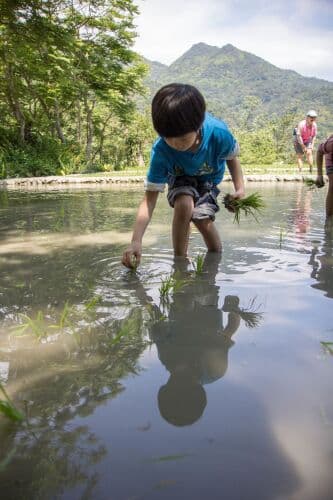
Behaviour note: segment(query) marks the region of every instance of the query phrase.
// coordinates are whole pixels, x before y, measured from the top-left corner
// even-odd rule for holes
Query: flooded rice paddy
[[[142,265],[133,273],[120,265],[121,254],[129,240],[137,206],[142,196],[141,190],[107,189],[37,192],[0,192],[0,380],[15,405],[25,415],[22,424],[0,417],[0,490],[2,499],[195,500],[243,500],[331,500],[333,488],[333,410],[332,387],[333,363],[333,227],[325,226],[324,211],[325,190],[310,191],[300,184],[249,184],[247,192],[260,191],[267,206],[259,224],[249,218],[233,225],[233,216],[222,207],[216,218],[224,247],[222,256],[206,255],[200,235],[192,230],[189,262],[174,262],[170,234],[172,212],[163,196],[159,200],[153,219],[145,235]]]

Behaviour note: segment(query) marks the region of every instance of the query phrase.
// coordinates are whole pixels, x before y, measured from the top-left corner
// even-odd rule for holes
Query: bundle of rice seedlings
[[[136,271],[138,266],[137,256],[133,255],[131,257],[131,269],[132,271]]]
[[[260,194],[256,192],[244,198],[234,199],[231,194],[226,194],[223,199],[224,206],[228,209],[231,209],[234,213],[234,222],[240,223],[240,216],[243,211],[245,216],[252,215],[258,223],[257,215],[259,215],[265,205]]]
[[[6,416],[13,421],[20,421],[24,420],[24,416],[23,415],[14,405],[8,395],[2,384],[0,382],[0,395],[1,397],[1,393],[5,399],[0,399],[0,414],[2,414]]]
[[[317,184],[317,181],[311,178],[304,178],[304,183],[310,190],[314,190],[312,189],[323,187],[324,184],[321,185]]]

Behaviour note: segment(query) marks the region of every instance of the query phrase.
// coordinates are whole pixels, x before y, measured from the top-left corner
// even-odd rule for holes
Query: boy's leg
[[[200,198],[195,203],[195,207],[193,212],[192,221],[200,232],[204,240],[209,252],[216,252],[220,253],[222,250],[222,245],[220,237],[214,222],[216,212],[220,210],[217,201],[217,197],[220,192],[218,188],[208,181],[199,186],[199,190]]]
[[[210,218],[205,218],[207,219],[193,220],[193,222],[202,235],[208,250],[212,252],[222,252],[222,245],[218,231],[215,224]]]
[[[194,205],[193,197],[189,195],[183,194],[179,194],[176,198],[174,202],[174,212],[172,228],[172,236],[174,252],[175,256],[181,257],[185,257],[187,253],[189,238],[190,224],[192,216]]]
[[[328,177],[329,182],[327,195],[326,198],[326,216],[329,217],[333,215],[333,174],[329,174]]]

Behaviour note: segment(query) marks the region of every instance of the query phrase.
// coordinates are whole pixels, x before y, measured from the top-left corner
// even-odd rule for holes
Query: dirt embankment
[[[144,176],[94,176],[71,175],[67,176],[50,176],[40,177],[18,178],[5,179],[0,181],[0,189],[40,188],[65,187],[90,187],[108,185],[137,185],[139,186],[143,184]],[[298,174],[268,174],[260,175],[257,174],[253,175],[244,175],[245,182],[286,182],[290,181],[297,182],[302,182],[306,178],[315,178],[315,176]],[[224,181],[230,181],[231,179],[229,175],[225,175]]]

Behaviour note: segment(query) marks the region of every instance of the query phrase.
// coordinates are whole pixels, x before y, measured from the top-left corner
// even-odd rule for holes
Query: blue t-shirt
[[[238,146],[235,139],[224,122],[215,118],[207,112],[201,130],[201,142],[198,148],[195,152],[179,151],[169,146],[161,137],[157,139],[152,148],[150,166],[147,174],[146,189],[159,190],[158,187],[168,182],[171,177],[182,175],[195,176],[200,176],[203,181],[210,181],[215,184],[219,184],[223,177],[225,169],[225,160],[235,156]]]

